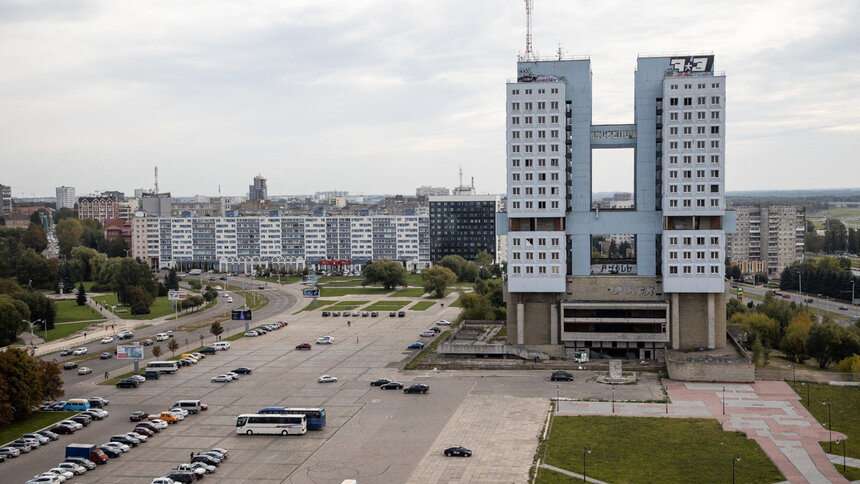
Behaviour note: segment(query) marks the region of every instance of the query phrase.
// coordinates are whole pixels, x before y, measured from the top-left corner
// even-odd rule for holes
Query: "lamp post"
[[[841,440],[841,443],[843,447],[843,474],[846,470],[846,444],[847,436]],[[840,444],[840,440],[838,439],[837,438],[836,443],[838,445]]]
[[[725,386],[723,386],[722,391],[722,414],[725,415]]]
[[[615,388],[616,387],[612,386],[612,412],[614,415],[615,411]]]
[[[741,461],[741,457],[740,454],[735,453],[732,460],[732,483],[734,484],[735,482],[735,463]]]
[[[584,449],[583,456],[583,482],[587,482],[586,471],[587,467],[586,466],[586,461],[587,455],[591,453],[592,451],[589,444],[587,443]]]
[[[832,452],[832,430],[831,407],[831,403],[828,399],[828,401],[822,401],[822,405],[826,405],[828,410],[827,424],[829,432],[829,452],[833,453]]]

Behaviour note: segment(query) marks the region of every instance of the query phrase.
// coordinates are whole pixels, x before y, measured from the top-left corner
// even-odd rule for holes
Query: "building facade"
[[[74,209],[77,199],[74,187],[60,186],[62,187],[56,187],[55,194],[56,192],[56,209],[67,208]]]
[[[334,261],[353,270],[360,270],[367,262],[385,258],[400,261],[411,270],[429,267],[429,222],[426,216],[409,215],[395,216],[378,216],[374,215],[343,217],[313,216],[229,217],[149,217],[141,213],[132,222],[132,248],[135,256],[147,261],[154,268],[173,267],[177,264],[214,267],[224,272],[248,272],[258,268],[283,269],[300,269],[307,267],[321,270]]]
[[[507,184],[508,342],[512,344],[563,345],[567,356],[586,350],[595,358],[661,359],[666,348],[717,348],[725,345],[724,233],[725,75],[714,72],[712,55],[668,57],[639,57],[635,74],[633,124],[592,125],[592,72],[589,58],[518,62],[517,80],[509,81],[506,90]],[[633,149],[635,187],[631,203],[612,211],[592,201],[592,149]],[[602,251],[615,241],[627,242],[629,250]]]
[[[143,192],[140,199],[139,208],[150,217],[171,217],[171,206],[172,200],[170,192],[163,193]]]
[[[260,175],[254,177],[252,185],[249,185],[249,200],[253,201],[260,200],[267,200],[268,197],[267,192],[267,180]]]
[[[764,263],[764,271],[769,275],[780,274],[785,267],[804,258],[806,224],[805,208],[800,206],[756,205],[757,206],[735,206],[737,231],[727,238],[727,251],[730,261],[735,263],[756,262]],[[742,265],[742,272],[745,267],[760,268],[756,265]]]
[[[77,202],[78,206],[78,219],[95,219],[102,223],[109,219],[115,219],[119,218],[119,204],[117,199],[113,196],[91,196],[87,197],[79,197]]]
[[[416,196],[419,197],[446,196],[448,196],[450,193],[449,189],[444,187],[436,187],[430,186],[424,185],[426,186],[421,186],[416,189]]]
[[[447,255],[457,255],[472,261],[479,252],[486,251],[496,259],[497,247],[496,215],[499,211],[501,204],[499,196],[473,196],[430,196],[429,202],[430,244],[430,259],[434,264]]]
[[[0,184],[0,216],[9,216],[12,211],[12,193],[11,188],[12,187]]]

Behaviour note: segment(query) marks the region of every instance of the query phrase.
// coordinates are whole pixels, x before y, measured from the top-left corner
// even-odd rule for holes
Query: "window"
[[[551,91],[551,93],[556,94],[558,93],[558,89],[556,88],[552,88]]]
[[[719,191],[719,185],[717,184],[712,184],[711,186],[710,184],[710,189],[711,193],[718,193]]]
[[[526,181],[530,181],[534,178],[533,177],[532,173],[526,173],[525,175],[525,179]]]
[[[678,200],[673,199],[669,201],[669,203],[670,207],[675,208],[678,206],[677,201]]]
[[[678,86],[677,84],[672,84],[670,87],[671,90],[677,90]]]
[[[525,152],[529,153],[533,152],[533,146],[531,145],[526,145],[525,148]]]
[[[514,110],[515,111],[520,109],[520,104],[517,102],[513,102],[511,106],[512,110]]]
[[[720,103],[720,97],[718,96],[712,96],[711,99],[711,104],[715,105],[719,105]]]
[[[557,130],[551,130],[550,134],[552,138],[558,138],[559,136],[559,131]]]
[[[691,106],[692,104],[692,98],[690,97],[685,97],[684,100],[684,106]]]
[[[512,180],[515,181],[519,181],[520,179],[520,174],[518,173],[513,173],[512,176]]]
[[[684,141],[683,144],[683,148],[686,149],[691,149],[692,147],[692,142],[690,141]]]
[[[551,104],[551,109],[556,110],[559,108],[559,103],[556,101],[552,101]]]
[[[683,157],[684,163],[685,164],[690,164],[691,162],[691,157],[690,155],[686,155]]]
[[[678,157],[676,156],[670,156],[669,158],[670,164],[677,164]]]
[[[683,172],[683,176],[685,179],[689,179],[692,178],[692,174],[691,176],[692,170],[684,170]]]
[[[677,174],[678,172],[674,170],[671,170],[669,173],[669,178],[671,179],[675,179],[677,178]]]
[[[711,264],[710,269],[711,274],[719,274],[719,266],[712,265]]]
[[[512,245],[516,246],[520,246],[521,242],[521,239],[519,238],[513,238],[513,242]]]
[[[556,158],[554,158],[550,160],[550,164],[555,167],[559,166],[559,160]]]
[[[542,145],[538,145],[538,152],[541,153],[545,152],[546,148],[546,145],[540,144]]]
[[[545,209],[546,207],[546,202],[542,201],[539,201],[538,204],[538,208],[541,209]]]
[[[513,269],[513,273],[516,274],[520,274],[521,270],[522,269],[518,266],[514,266]]]
[[[683,273],[686,274],[691,274],[691,267],[687,266],[686,266],[684,267],[683,268]]]
[[[559,121],[559,117],[556,115],[552,116],[551,117],[551,122],[554,123],[558,123]]]
[[[517,95],[519,94],[519,90],[517,89],[513,90],[512,91],[512,95]]]
[[[700,105],[704,105],[706,102],[706,97],[704,96],[701,96],[697,97],[697,104]]]
[[[543,102],[538,102],[537,105],[538,110],[544,110],[546,109],[545,104],[547,103]]]
[[[713,245],[718,245],[719,243],[719,237],[711,237],[710,239],[710,243]]]
[[[516,201],[514,201],[513,204],[513,208],[515,209],[519,209],[520,207],[520,202]]]
[[[691,206],[691,200],[683,200],[683,207],[688,208],[692,207]]]
[[[712,162],[710,163],[719,163],[720,159],[719,155],[711,155],[710,161]]]
[[[712,83],[712,88],[718,88],[720,87],[720,83]]]
[[[710,258],[713,260],[718,260],[720,259],[718,251],[711,251],[710,254]]]
[[[672,260],[677,260],[678,256],[678,255],[677,251],[670,251],[669,254],[669,259]]]
[[[700,260],[704,260],[705,258],[705,251],[697,251],[697,259]]]
[[[559,177],[559,174],[557,173],[552,173],[551,176],[551,180],[556,181],[558,181]]]
[[[517,116],[513,117],[512,118],[512,124],[516,125],[519,124],[519,117],[515,117]]]
[[[528,274],[532,274],[533,272],[533,267],[531,266],[527,266],[526,269],[526,273]]]
[[[670,120],[678,121],[678,114],[677,112],[674,112],[670,113]]]
[[[683,184],[683,192],[686,193],[690,193],[691,191],[691,187],[689,184],[685,184],[684,186]]]
[[[690,112],[686,112],[682,114],[684,115],[683,118],[685,120],[692,120],[692,113]]]
[[[705,112],[701,111],[699,112],[697,112],[697,119],[700,120],[705,120]]]
[[[513,187],[512,190],[512,194],[515,195],[519,195],[520,193],[520,188],[518,187]]]
[[[683,244],[686,245],[691,245],[691,241],[692,241],[691,237],[684,237],[683,240]]]
[[[710,206],[713,207],[718,208],[719,206],[719,199],[710,199]]]
[[[719,170],[711,170],[711,177],[714,178],[719,178],[720,174]]]
[[[697,148],[700,149],[704,149],[705,147],[705,142],[703,141],[697,141]]]
[[[698,179],[699,178],[704,178],[705,176],[705,170],[698,170],[696,171]]]
[[[672,266],[669,266],[669,273],[672,274],[677,274],[678,272],[678,267],[674,265],[670,265]]]
[[[513,131],[512,134],[512,139],[519,139],[520,137],[520,132],[518,131]]]
[[[673,150],[677,150],[678,148],[678,143],[674,141],[673,141],[669,143],[669,148]]]
[[[688,135],[692,134],[692,128],[690,127],[684,127],[683,133],[686,135]]]
[[[538,93],[540,94],[544,94],[545,93],[545,89],[538,89]]]
[[[711,129],[711,134],[719,134],[719,126],[712,126]]]
[[[520,260],[520,252],[513,252],[512,254],[512,258],[515,260]]]
[[[551,255],[552,260],[559,260],[559,253],[557,252],[552,252]]]
[[[669,185],[669,192],[672,193],[677,193],[677,185],[671,184],[673,185]]]
[[[678,133],[678,128],[676,127],[671,127],[670,130],[670,135],[677,135]]]
[[[545,116],[539,116],[537,119],[539,124],[544,124],[546,123],[546,119]]]
[[[544,266],[540,266],[538,267],[539,271],[539,274],[546,274],[546,267]]]
[[[698,126],[697,129],[697,134],[705,134],[705,130],[706,131],[704,126]]]
[[[701,184],[698,184],[697,187],[697,193],[704,193],[705,191],[705,185]]]
[[[520,160],[518,159],[513,159],[512,162],[512,166],[515,167],[519,167],[520,165]]]
[[[533,104],[531,102],[527,102],[523,104],[525,105],[524,106],[525,110],[532,110],[532,108]]]
[[[525,159],[525,167],[531,167],[532,165],[533,164],[531,159]]]
[[[704,274],[705,272],[705,267],[700,265],[696,267],[697,271],[697,274]]]
[[[669,240],[670,245],[677,245],[678,241],[677,237],[670,237]]]
[[[678,98],[673,98],[675,97],[671,98],[670,99],[670,106],[677,106],[678,104]]]
[[[531,139],[533,136],[533,132],[531,131],[525,131],[525,138],[527,139]]]
[[[525,124],[532,124],[533,122],[533,118],[530,116],[526,116],[524,119]]]
[[[712,140],[711,143],[711,148],[715,149],[719,149],[720,145],[719,140]]]
[[[718,119],[720,118],[719,113],[720,115],[719,111],[712,111],[711,114],[711,119]]]

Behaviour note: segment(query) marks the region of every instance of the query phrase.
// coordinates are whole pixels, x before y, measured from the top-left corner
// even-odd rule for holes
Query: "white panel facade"
[[[373,258],[373,225],[371,217],[354,217],[350,219],[350,246],[353,259],[362,259],[369,260]]]
[[[259,223],[260,249],[260,256],[263,258],[269,258],[281,256],[281,227],[280,218],[261,218]]]
[[[396,226],[396,249],[397,259],[402,260],[419,260],[419,217],[415,216],[399,216],[395,218]]]
[[[565,292],[566,270],[566,240],[564,231],[531,231],[527,232],[508,232],[507,256],[508,290],[512,292]]]
[[[558,81],[546,82],[507,83],[506,124],[507,148],[507,209],[510,218],[531,217],[563,217],[566,211],[565,168],[566,133],[565,128],[565,83]]]
[[[722,293],[725,289],[724,283],[725,237],[723,230],[672,230],[664,232],[662,256],[663,290],[667,293]]]
[[[305,227],[304,231],[305,235],[304,241],[305,259],[326,259],[326,217],[314,217],[305,219]]]
[[[233,257],[237,256],[236,222],[234,218],[218,218],[215,225],[216,251],[216,258],[229,257]]]

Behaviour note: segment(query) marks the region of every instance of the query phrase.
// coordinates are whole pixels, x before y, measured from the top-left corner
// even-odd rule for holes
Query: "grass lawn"
[[[25,433],[31,433],[53,424],[57,422],[72,417],[79,412],[70,412],[62,411],[60,412],[36,412],[29,418],[25,420],[16,422],[4,427],[0,428],[0,442],[4,443],[13,441]]]
[[[425,294],[425,290],[422,288],[407,288],[399,291],[392,295],[395,297],[421,297]]]
[[[314,306],[314,302],[312,301],[308,303],[306,307],[299,312],[307,311],[311,311],[324,308],[323,307],[336,302],[335,300],[326,300],[318,299],[316,308]]]
[[[364,305],[370,301],[364,300],[349,300],[347,301],[340,301],[333,305],[326,308],[326,310],[335,311],[352,310]]]
[[[46,341],[52,341],[66,337],[95,323],[91,322],[75,322],[71,323],[57,324],[54,329],[48,330],[47,338]],[[44,332],[40,333],[44,336]]]
[[[97,311],[86,305],[82,306],[78,306],[74,300],[64,300],[60,301],[55,301],[57,312],[55,320],[55,323],[59,323],[79,321],[99,319],[105,319]]]
[[[411,302],[412,301],[394,301],[389,300],[385,301],[379,301],[363,309],[366,311],[394,311],[399,310]]]
[[[830,408],[833,430],[848,435],[846,453],[848,457],[860,458],[860,405],[860,387],[847,387],[813,383],[787,382],[801,398],[801,402],[819,422],[828,422],[828,407],[821,402],[831,402]],[[837,454],[842,454],[842,443],[837,446],[834,442],[832,453]],[[822,442],[821,444],[825,451],[830,452],[830,442]],[[807,406],[807,388],[811,403]]]
[[[457,298],[459,299],[457,299],[448,306],[450,307],[462,307],[462,303],[460,297]]]
[[[128,306],[118,306],[116,294],[112,293],[93,298],[100,304],[109,310],[115,305],[117,306],[117,316],[124,319],[150,320],[173,313],[170,302],[167,297],[156,297],[150,309],[150,313],[142,315],[132,315]],[[123,310],[126,312],[119,312]],[[179,312],[182,313],[181,309]]]
[[[735,463],[735,477],[739,483],[769,483],[783,481],[784,477],[756,442],[740,432],[724,432],[716,419],[662,418],[636,418],[605,416],[586,416],[582,417],[555,417],[547,441],[542,444],[547,464],[581,474],[583,469],[583,452],[587,443],[593,452],[587,456],[587,476],[610,483],[658,483],[731,482],[733,453],[741,454],[741,461]],[[538,470],[537,483],[574,482],[573,478],[542,468]]]
[[[332,281],[325,284],[325,287],[358,287],[363,285],[363,279],[353,279],[355,280]]]
[[[303,277],[299,276],[281,276],[280,280],[282,284],[289,284],[301,281]],[[255,280],[269,282],[276,284],[278,283],[278,277],[276,276],[274,277],[256,277]]]
[[[428,309],[434,305],[437,304],[433,301],[419,301],[409,308],[411,310],[419,311],[423,311]]]
[[[354,294],[388,294],[392,292],[392,290],[382,288],[362,287],[328,287],[322,286],[320,289],[320,297],[336,297]]]

